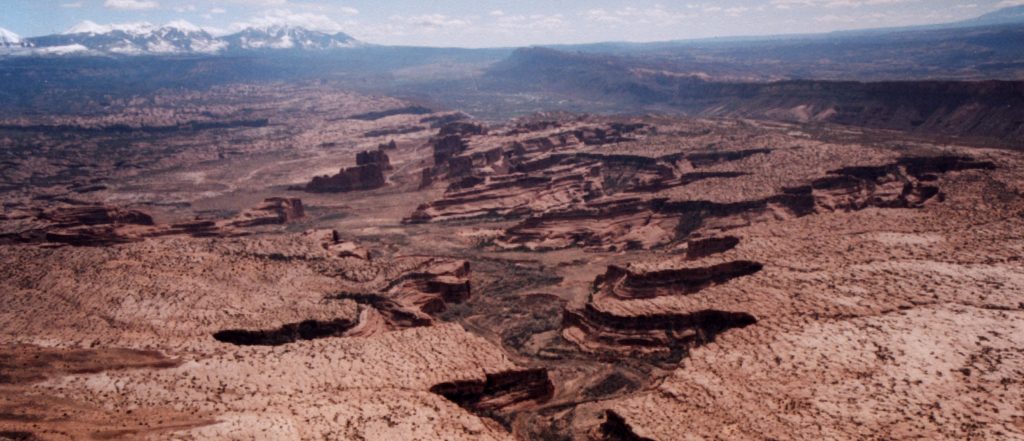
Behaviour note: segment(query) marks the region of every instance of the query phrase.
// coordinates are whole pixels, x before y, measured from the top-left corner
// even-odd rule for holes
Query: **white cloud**
[[[226,9],[218,7],[217,7],[210,9],[209,14],[223,14],[227,12]]]
[[[75,8],[79,8],[83,7],[83,3],[82,1],[79,1],[75,2],[65,3],[61,4],[62,9],[63,8],[67,8],[71,9]]]
[[[108,8],[124,10],[139,10],[154,9],[160,7],[158,2],[151,0],[105,0],[104,6]]]
[[[226,0],[230,3],[242,4],[251,7],[279,7],[288,4],[288,0]]]
[[[496,24],[498,29],[513,31],[537,30],[542,29],[548,30],[562,28],[566,23],[562,14],[547,15],[537,14],[532,15],[525,15],[497,16]]]
[[[915,2],[919,0],[772,0],[771,4],[779,9],[790,9],[794,7],[824,7],[829,8],[871,6]]]
[[[996,3],[996,7],[999,8],[1011,7],[1020,6],[1024,5],[1024,0],[1004,0],[997,4]]]
[[[390,19],[404,24],[433,30],[453,28],[462,28],[467,26],[471,23],[465,20],[434,13],[436,14],[428,14],[409,17],[394,16]]]
[[[648,25],[669,26],[676,25],[695,16],[687,13],[669,10],[660,4],[647,8],[625,7],[617,10],[593,9],[584,13],[584,17],[590,20],[606,24],[627,25]],[[707,7],[706,9],[722,10],[720,7]]]
[[[289,9],[275,9],[266,11],[260,15],[254,16],[244,22],[238,22],[230,24],[230,31],[237,32],[249,27],[256,28],[264,28],[272,26],[292,26],[330,33],[335,33],[343,31],[341,24],[326,15],[306,12],[296,12]]]

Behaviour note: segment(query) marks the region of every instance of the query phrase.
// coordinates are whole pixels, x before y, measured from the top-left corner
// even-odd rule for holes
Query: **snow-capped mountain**
[[[264,28],[248,28],[240,32],[222,38],[228,43],[231,49],[246,50],[290,49],[313,50],[321,50],[356,47],[360,45],[359,41],[344,33],[337,33],[333,34],[305,29],[300,27],[284,26],[272,26]]]
[[[88,21],[76,25],[62,34],[29,39],[34,46],[43,50],[50,48],[66,48],[79,47],[91,52],[124,55],[192,53],[216,53],[226,48],[226,43],[217,39],[199,27],[184,21],[171,22],[163,26],[155,26],[149,23],[134,23],[107,25],[101,25]]]
[[[24,47],[24,43],[22,39],[16,34],[10,31],[0,27],[0,48]]]
[[[221,37],[215,37],[200,27],[185,21],[175,21],[159,27],[146,22],[103,25],[85,20],[60,34],[24,39],[0,28],[0,47],[33,48],[18,53],[49,55],[88,54],[95,55],[153,55],[176,54],[214,54],[229,51],[298,51],[339,49],[361,46],[361,42],[344,33],[333,34],[289,26],[271,26],[263,28],[248,28],[234,34]]]

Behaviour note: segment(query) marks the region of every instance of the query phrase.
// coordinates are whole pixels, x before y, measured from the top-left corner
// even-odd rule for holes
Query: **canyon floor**
[[[436,112],[391,98],[359,95],[312,85],[219,87],[203,93],[169,91],[147,97],[101,103],[89,114],[27,116],[0,122],[0,440],[140,439],[549,440],[1024,439],[1024,157],[1019,151],[976,147],[888,131],[730,119],[542,114],[514,120],[481,122],[458,112]]]

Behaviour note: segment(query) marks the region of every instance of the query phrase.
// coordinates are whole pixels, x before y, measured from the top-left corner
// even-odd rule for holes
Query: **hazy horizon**
[[[19,0],[5,6],[0,26],[25,37],[62,33],[81,22],[90,21],[101,24],[145,22],[158,25],[182,19],[216,34],[226,34],[246,27],[284,24],[331,32],[344,32],[371,44],[464,47],[469,48],[588,43],[610,41],[636,42],[828,32],[857,29],[935,24],[970,19],[1001,8],[1024,4],[1022,0],[987,0],[975,2],[904,0],[737,0],[725,2],[653,2],[575,1],[558,3],[534,1],[434,2],[395,1],[384,4],[361,0],[353,0],[342,3],[325,1],[260,0],[256,1],[220,0],[201,3],[189,0],[65,0],[27,1]]]

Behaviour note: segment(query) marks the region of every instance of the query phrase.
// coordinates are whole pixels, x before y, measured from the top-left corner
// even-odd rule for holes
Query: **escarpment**
[[[745,312],[714,309],[714,305],[695,304],[684,309],[668,309],[646,301],[663,296],[689,296],[717,284],[724,284],[735,278],[751,275],[761,270],[762,264],[746,261],[734,261],[712,266],[645,271],[639,271],[613,266],[594,280],[593,292],[584,306],[566,308],[563,315],[563,336],[580,347],[584,351],[607,355],[612,354],[670,362],[684,356],[688,350],[714,340],[717,335],[731,329],[745,327],[757,323],[755,316]]]
[[[864,166],[848,167],[831,171],[828,176],[813,181],[802,190],[814,195],[817,205],[823,209],[846,211],[863,209],[868,207],[891,208],[911,208],[918,207],[934,198],[941,200],[943,196],[940,188],[934,183],[939,175],[951,172],[970,170],[993,170],[996,165],[987,161],[978,161],[967,157],[947,156],[935,157],[904,157],[894,163],[880,166]]]
[[[939,175],[955,171],[992,170],[993,163],[966,158],[941,156],[937,157],[906,157],[888,165],[873,167],[853,167],[836,170],[803,186],[782,189],[780,193],[763,199],[726,203],[695,200],[672,200],[665,198],[626,197],[596,198],[558,209],[550,209],[530,216],[507,230],[493,242],[498,248],[538,250],[567,248],[571,246],[602,247],[610,249],[648,248],[668,245],[685,240],[711,227],[717,232],[781,217],[800,217],[820,212],[860,210],[870,207],[885,208],[915,208],[933,199],[942,200],[941,189],[935,182]]]
[[[489,417],[498,417],[514,410],[518,407],[543,403],[551,399],[555,389],[546,368],[520,369],[489,373],[481,380],[467,380],[442,383],[432,386],[430,391],[441,396],[476,414]]]
[[[371,315],[361,315],[360,324],[363,328],[356,330],[363,334],[414,327],[429,326],[435,323],[433,315],[444,312],[450,305],[465,302],[471,296],[470,273],[470,264],[465,261],[441,259],[426,259],[420,263],[409,266],[407,270],[384,279],[377,279],[365,284],[366,288],[363,292],[344,292],[328,297],[334,300],[352,300],[362,306],[365,311],[373,310]],[[375,313],[381,315],[381,323],[372,323],[372,317]],[[373,262],[366,262],[367,266]]]
[[[650,298],[667,295],[677,295],[694,293],[713,285],[725,283],[735,278],[754,274],[763,268],[762,264],[749,261],[733,261],[707,267],[688,268],[641,272],[636,272],[616,266],[609,267],[607,272],[595,280],[596,288],[602,292],[620,299],[637,299]]]
[[[602,310],[590,303],[581,309],[566,309],[563,319],[563,336],[585,351],[601,354],[606,357],[622,356],[642,358],[671,363],[679,361],[690,349],[713,341],[717,335],[735,328],[742,328],[757,323],[757,318],[748,313],[705,309],[683,312],[668,312],[626,316]]]
[[[75,246],[105,246],[135,242],[148,238],[183,235],[198,237],[228,237],[248,234],[253,228],[294,223],[304,218],[305,212],[301,200],[297,198],[267,198],[259,205],[230,217],[221,219],[204,219],[166,224],[156,223],[151,215],[142,211],[104,205],[62,205],[52,208],[25,213],[17,230],[0,235],[0,241],[28,243],[50,242]]]

